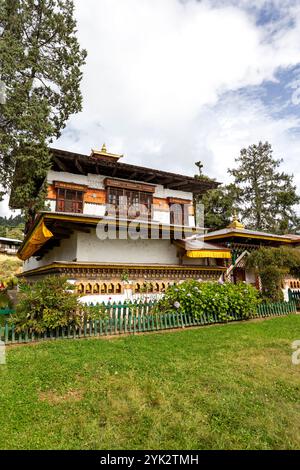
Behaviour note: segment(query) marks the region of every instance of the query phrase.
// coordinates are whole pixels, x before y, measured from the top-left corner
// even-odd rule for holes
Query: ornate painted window
[[[79,213],[83,213],[83,191],[69,189],[63,188],[57,188],[56,211],[61,212]]]
[[[132,218],[139,217],[147,219],[147,218],[151,218],[151,210],[153,198],[153,194],[143,191],[139,191],[128,189],[112,187],[107,187],[107,203],[112,206],[116,214],[127,218]],[[108,207],[108,215],[109,213],[109,209],[113,209]]]

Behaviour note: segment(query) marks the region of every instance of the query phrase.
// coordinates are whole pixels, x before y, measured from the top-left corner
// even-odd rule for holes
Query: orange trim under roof
[[[189,258],[202,258],[231,259],[231,252],[228,250],[219,250],[215,251],[211,250],[187,250],[186,255]]]

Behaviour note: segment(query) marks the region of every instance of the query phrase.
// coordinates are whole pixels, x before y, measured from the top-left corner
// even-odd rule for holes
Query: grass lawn
[[[292,316],[245,323],[214,326],[166,333],[124,337],[111,339],[63,340],[9,348],[7,364],[0,367],[0,449],[285,449],[300,449],[300,367],[291,364],[291,342],[300,338],[300,316]]]

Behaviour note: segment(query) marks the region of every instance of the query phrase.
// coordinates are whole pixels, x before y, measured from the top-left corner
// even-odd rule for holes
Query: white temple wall
[[[59,247],[55,247],[49,252],[44,255],[42,259],[38,261],[35,257],[32,257],[28,260],[24,262],[23,267],[23,271],[26,271],[44,266],[52,263],[56,261],[74,261],[77,257],[77,234],[76,232],[71,235],[72,236],[68,239],[61,240],[61,243]]]
[[[112,240],[108,239],[102,240],[97,237],[95,231],[89,234],[83,233],[78,233],[77,261],[82,262],[117,263],[132,264],[179,264],[176,247],[172,244],[170,240],[141,239],[135,240],[130,239],[122,240],[118,239]]]

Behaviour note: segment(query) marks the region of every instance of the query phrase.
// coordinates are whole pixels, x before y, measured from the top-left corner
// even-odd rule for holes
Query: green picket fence
[[[0,315],[10,315],[16,312],[15,311],[14,309],[11,309],[7,307],[7,308],[0,309]]]
[[[127,305],[121,304],[118,309],[114,307],[110,317],[93,320],[83,320],[81,326],[74,327],[58,328],[44,332],[43,334],[38,334],[27,331],[21,333],[17,333],[14,326],[7,321],[0,329],[0,339],[7,344],[25,343],[44,340],[65,339],[71,339],[112,335],[120,335],[130,333],[138,333],[171,329],[206,325],[218,323],[224,323],[214,315],[208,315],[204,314],[201,318],[196,319],[191,315],[183,314],[179,312],[170,314],[156,314],[146,313],[146,307],[150,307],[144,305],[144,313],[138,312],[131,308]],[[296,304],[292,301],[272,304],[264,304],[259,306],[256,313],[248,318],[261,318],[291,314],[296,313]],[[229,321],[240,321],[241,319],[238,314],[233,313]]]
[[[259,317],[277,316],[284,315],[292,313],[297,313],[297,307],[295,302],[293,301],[289,301],[291,302],[282,302],[266,304],[260,304],[257,309],[257,313]]]
[[[89,306],[94,307],[101,309],[107,315],[111,316],[116,315],[127,316],[130,312],[134,312],[142,314],[142,315],[147,314],[151,311],[151,309],[156,303],[156,301],[148,302],[139,301],[127,302],[123,302],[112,302],[104,303],[106,302],[98,303],[90,303]],[[16,311],[7,307],[0,310],[0,315],[12,315]]]
[[[112,302],[104,303],[106,302],[98,303],[90,303],[89,306],[101,309],[107,315],[111,316],[116,315],[127,316],[131,313],[135,312],[133,313],[144,315],[149,314],[154,305],[158,302],[156,301],[152,301],[146,302],[137,300],[132,302],[128,301],[121,302]]]
[[[300,290],[289,290],[288,293],[289,297],[289,301],[291,302],[295,302],[298,309],[300,309]]]

